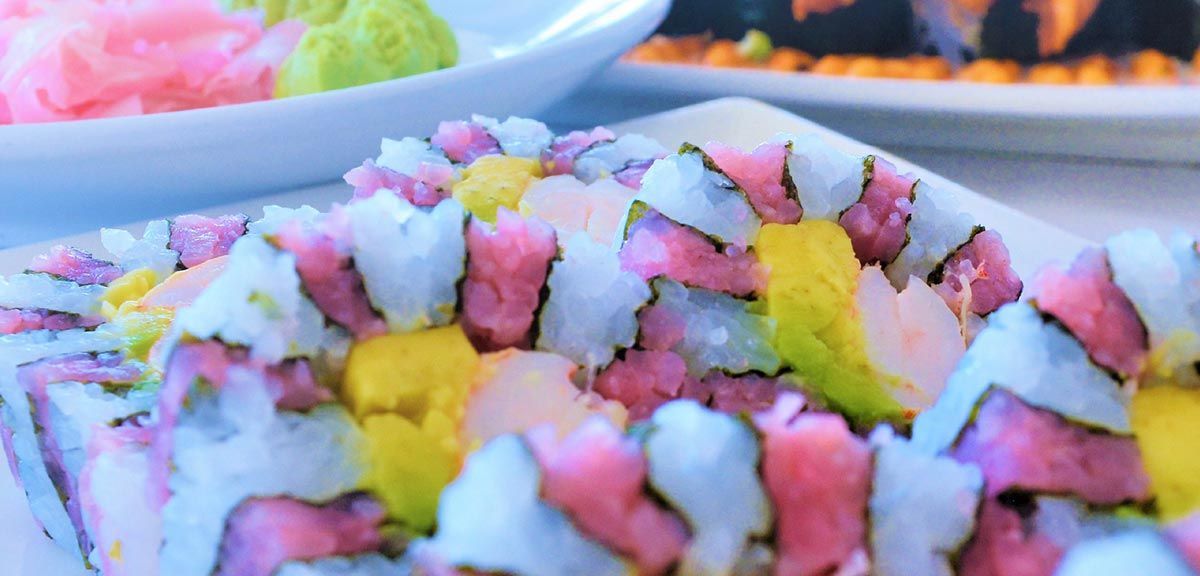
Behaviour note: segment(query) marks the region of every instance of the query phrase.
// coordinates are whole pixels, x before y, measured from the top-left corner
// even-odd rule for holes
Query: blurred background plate
[[[569,119],[579,110],[595,110],[598,103],[634,116],[724,96],[748,96],[781,106],[856,138],[884,147],[923,147],[995,153],[1017,153],[1200,165],[1200,85],[1080,87],[1025,84],[997,85],[958,82],[854,78],[666,64],[618,63],[558,110],[558,119]]]
[[[474,0],[430,0],[431,7],[449,22],[460,40],[463,56],[459,66],[421,75],[314,95],[208,109],[143,116],[58,123],[0,126],[0,247],[60,236],[110,223],[144,219],[332,181],[378,151],[380,134],[433,134],[439,120],[464,118],[472,114],[534,116],[602,69],[656,28],[668,11],[670,0],[515,0],[502,5]]]

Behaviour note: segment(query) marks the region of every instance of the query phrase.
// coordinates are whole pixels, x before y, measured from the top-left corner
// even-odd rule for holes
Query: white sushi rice
[[[406,332],[447,324],[453,319],[457,298],[457,285],[465,273],[466,251],[464,229],[467,215],[462,205],[452,199],[441,202],[430,211],[420,210],[395,194],[378,194],[347,207],[352,229],[355,264],[362,275],[367,294],[373,306],[382,313],[391,332]]]
[[[131,391],[125,397],[106,391],[102,385],[94,383],[64,382],[49,385],[46,389],[50,407],[50,430],[45,432],[53,436],[62,455],[64,465],[69,476],[77,479],[86,459],[87,447],[94,429],[141,412],[148,412],[158,404],[155,392]]]
[[[1200,286],[1197,282],[1200,272],[1196,257],[1187,255],[1186,238],[1177,239],[1173,250],[1163,243],[1155,232],[1148,230],[1133,230],[1110,238],[1105,244],[1114,281],[1129,297],[1148,332],[1151,348],[1152,368],[1158,375],[1194,385],[1199,384],[1193,365],[1200,360]]]
[[[762,222],[746,198],[726,176],[706,169],[701,152],[691,152],[670,156],[655,163],[644,175],[642,189],[636,198],[678,223],[690,226],[722,242],[744,247],[754,244]]]
[[[472,115],[472,121],[484,127],[487,132],[499,143],[505,155],[528,158],[540,158],[542,151],[550,147],[554,136],[544,123],[535,120],[510,116],[506,121],[500,122],[494,118],[478,115]]]
[[[156,220],[147,224],[141,239],[137,239],[126,230],[105,228],[101,229],[101,241],[106,250],[114,256],[114,261],[125,272],[141,269],[148,269],[153,271],[160,282],[164,280],[175,271],[179,261],[179,253],[168,248],[170,237],[170,226],[168,220]]]
[[[540,314],[536,348],[565,356],[584,368],[584,375],[589,378],[600,368],[611,362],[617,350],[633,346],[638,332],[637,311],[651,298],[650,290],[646,283],[634,273],[622,270],[617,255],[606,247],[592,241],[582,232],[569,239],[562,259],[553,263],[547,282],[549,296]]]
[[[653,488],[681,513],[691,528],[692,539],[684,553],[679,574],[729,574],[745,550],[751,537],[765,535],[773,525],[771,507],[758,475],[759,447],[755,433],[739,419],[708,410],[691,400],[670,402],[659,408],[652,417],[652,428],[645,445],[648,462],[648,478]]]
[[[225,386],[214,396],[192,396],[191,411],[182,414],[175,430],[172,472],[169,482],[171,495],[162,512],[164,541],[160,554],[161,573],[176,576],[207,576],[214,570],[228,515],[246,498],[284,496],[311,502],[326,501],[359,488],[363,475],[362,458],[364,438],[349,414],[340,405],[322,405],[306,413],[277,412],[269,392],[256,374],[234,370]]]
[[[782,362],[770,344],[774,337],[775,323],[773,319],[749,312],[749,303],[720,292],[697,288],[689,288],[672,279],[661,277],[651,282],[656,297],[654,305],[668,311],[672,317],[684,319],[686,323],[683,339],[672,348],[685,362],[690,377],[700,378],[715,368],[731,374],[742,374],[756,370],[769,375],[778,372]]]
[[[977,466],[957,462],[948,457],[930,455],[917,448],[885,426],[872,433],[871,443],[875,450],[875,464],[869,508],[870,543],[873,576],[955,576],[950,557],[971,538],[984,479]]]
[[[1068,550],[1056,572],[1056,576],[1122,576],[1135,575],[1174,576],[1191,576],[1195,574],[1178,552],[1159,534],[1149,529],[1140,529],[1086,541]]]
[[[464,471],[442,491],[437,516],[437,533],[432,539],[419,545],[450,565],[488,573],[496,572],[528,576],[621,575],[627,573],[623,562],[602,546],[583,537],[563,513],[540,501],[541,471],[533,455],[518,437],[509,435],[492,440],[467,460]]]
[[[787,161],[788,171],[802,207],[804,220],[838,220],[842,212],[859,201],[864,191],[863,182],[864,160],[843,153],[830,146],[815,134],[777,136],[774,141],[790,143]]]
[[[311,206],[305,204],[299,208],[287,208],[275,205],[270,205],[263,208],[263,215],[261,219],[250,222],[247,227],[247,233],[251,235],[267,236],[276,234],[283,225],[289,222],[296,221],[306,224],[315,223],[323,214]]]
[[[201,340],[219,337],[226,343],[246,345],[255,357],[274,363],[288,357],[311,356],[317,352],[324,334],[324,318],[315,306],[302,292],[294,255],[277,249],[258,236],[247,236],[237,241],[231,249],[226,270],[199,295],[191,306],[180,311],[176,321],[183,331]]]
[[[573,170],[575,176],[587,184],[610,177],[615,173],[623,169],[631,162],[664,157],[669,151],[655,140],[639,134],[625,134],[611,142],[597,143],[576,158]]]
[[[933,187],[923,181],[918,181],[914,190],[913,210],[907,226],[908,241],[895,260],[886,267],[885,272],[888,278],[897,289],[903,289],[911,275],[927,282],[930,274],[959,248],[971,239],[976,223],[970,215],[960,211],[957,199],[951,194]]]
[[[989,317],[989,325],[976,338],[948,382],[945,391],[932,407],[918,416],[914,423],[913,443],[930,453],[938,453],[951,447],[970,420],[977,405],[992,386],[1008,390],[1030,405],[1055,412],[1068,419],[1119,434],[1130,434],[1131,430],[1126,398],[1115,380],[1091,363],[1087,353],[1075,338],[1056,324],[1044,322],[1035,309],[1026,303],[1013,303],[1005,306]]]
[[[395,140],[384,138],[381,143],[381,153],[376,160],[376,165],[410,177],[416,177],[422,172],[422,166],[440,166],[451,167],[451,162],[441,150],[435,148],[429,143],[423,140],[411,137],[406,137],[400,140]]]
[[[126,441],[116,446],[99,451],[89,462],[80,485],[81,496],[87,504],[83,510],[84,521],[94,545],[89,561],[95,566],[105,568],[104,576],[144,576],[170,573],[159,571],[158,552],[162,539],[162,518],[149,490],[149,448],[147,444],[135,441]]]
[[[96,314],[99,310],[99,300],[106,290],[104,285],[81,285],[71,281],[58,279],[48,274],[38,273],[23,273],[0,278],[0,308],[21,309],[43,309],[59,312],[83,315]]]

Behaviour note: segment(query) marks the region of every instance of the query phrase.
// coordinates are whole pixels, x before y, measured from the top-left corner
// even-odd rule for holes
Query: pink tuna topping
[[[613,361],[605,370],[598,375],[593,385],[593,391],[607,399],[619,401],[628,408],[629,421],[639,421],[649,418],[658,407],[665,403],[678,398],[690,398],[701,401],[704,395],[699,383],[687,377],[685,364],[682,358],[673,352],[665,351],[647,351],[631,349],[625,351],[624,357]]]
[[[34,407],[33,414],[35,422],[42,432],[39,443],[48,474],[64,498],[67,512],[75,527],[82,549],[87,550],[90,546],[88,537],[84,527],[78,493],[77,479],[69,474],[64,463],[62,451],[52,431],[50,402],[47,389],[52,383],[73,382],[116,384],[130,384],[142,377],[142,369],[135,365],[122,363],[122,355],[113,353],[95,355],[87,353],[79,353],[49,358],[22,366],[18,369],[17,380],[30,398]]]
[[[987,497],[993,497],[1011,489],[1076,495],[1090,503],[1106,505],[1145,500],[1150,497],[1150,486],[1136,442],[1133,438],[1091,432],[1048,411],[1030,407],[1008,392],[998,390],[991,393],[980,408],[974,423],[964,433],[953,453],[954,459],[977,464],[985,477]]]
[[[549,149],[542,152],[541,161],[545,176],[572,174],[574,170],[574,161],[581,154],[597,143],[615,141],[615,134],[603,127],[596,127],[591,132],[573,131],[566,135],[555,138]]]
[[[966,548],[961,559],[959,574],[963,576],[1046,576],[1054,573],[1065,552],[1064,546],[1055,540],[1055,536],[1041,532],[1037,522],[1025,521],[1017,511],[1006,506],[995,498],[988,498],[982,505],[973,539]]]
[[[216,217],[210,217],[195,215],[183,215],[171,220],[169,248],[180,253],[180,262],[186,268],[191,268],[212,259],[227,255],[234,242],[246,233],[247,218],[243,215],[227,215]]]
[[[0,34],[0,54],[5,54],[0,77],[0,123],[44,122],[148,114],[272,99],[277,71],[303,35],[307,27],[300,21],[284,21],[264,31],[261,12],[245,11],[226,14],[211,0],[136,1],[97,0],[45,0],[11,5]]]
[[[701,393],[707,397],[707,403],[711,409],[728,414],[750,413],[765,410],[774,405],[779,397],[787,387],[776,378],[752,374],[733,376],[717,371],[712,371],[701,380]]]
[[[788,150],[783,143],[763,143],[752,152],[746,153],[737,148],[717,142],[710,142],[704,145],[703,150],[732,181],[744,190],[752,206],[765,223],[794,224],[801,219],[802,209],[797,199],[789,197],[788,192],[783,183],[784,173]]]
[[[1036,306],[1043,312],[1051,314],[1063,324],[1078,338],[1094,361],[1103,367],[1127,376],[1134,376],[1140,373],[1148,350],[1147,334],[1131,301],[1113,281],[1105,253],[1101,248],[1090,248],[1080,254],[1067,272],[1054,268],[1045,269],[1036,281]]]
[[[913,209],[912,196],[915,180],[911,177],[899,175],[894,165],[876,156],[873,165],[873,174],[859,202],[851,206],[841,217],[839,223],[847,232],[859,261],[864,264],[888,264],[898,256],[907,238],[907,223]]]
[[[103,323],[103,318],[91,316],[81,316],[44,310],[32,310],[0,309],[0,335],[5,335],[37,330],[45,330],[60,331],[78,328],[91,328]]]
[[[1193,513],[1192,515],[1168,527],[1166,531],[1167,536],[1183,556],[1192,569],[1200,572],[1200,513]]]
[[[781,576],[816,576],[835,573],[865,549],[868,498],[870,491],[872,459],[866,443],[851,432],[843,418],[833,414],[799,413],[805,404],[801,396],[789,394],[781,398],[772,410],[757,414],[753,420],[763,435],[762,477],[777,514],[777,538],[778,558],[774,574]]]
[[[657,159],[645,159],[643,160],[638,160],[627,163],[623,168],[614,173],[613,177],[619,184],[635,190],[641,190],[642,180],[645,174]]]
[[[528,433],[530,444],[544,472],[542,488],[545,501],[569,514],[584,534],[632,559],[638,567],[638,573],[651,576],[665,573],[679,558],[688,539],[687,531],[681,519],[653,502],[645,493],[647,467],[641,447],[637,441],[622,434],[602,419],[594,418],[587,421],[559,443],[552,429],[542,427]]]
[[[287,498],[256,499],[244,502],[229,516],[226,531],[221,546],[219,576],[270,576],[282,565],[290,561],[301,561],[365,553],[379,549],[383,542],[379,529],[385,518],[384,508],[369,497],[359,495],[346,497],[327,505],[315,505]]]
[[[771,406],[786,386],[777,379],[757,375],[729,376],[718,371],[712,371],[699,380],[687,376],[686,364],[676,353],[666,350],[643,350],[629,349],[596,377],[592,390],[606,399],[619,401],[627,408],[629,421],[646,420],[661,405],[676,399],[691,399],[718,411],[731,414],[760,411]]]
[[[754,254],[732,246],[721,249],[701,233],[673,221],[650,209],[630,227],[627,238],[619,254],[623,269],[631,271],[648,280],[656,276],[664,275],[686,285],[730,293],[736,296],[748,296],[765,289],[766,273]]]
[[[530,348],[530,334],[542,287],[545,283],[551,262],[558,250],[554,230],[549,224],[535,218],[525,219],[506,209],[499,208],[494,229],[474,218],[467,230],[466,240],[468,255],[467,276],[463,289],[463,327],[469,339],[481,351],[497,351],[509,347]]]
[[[416,206],[432,206],[438,204],[444,197],[438,187],[450,179],[452,170],[445,166],[447,174],[438,175],[430,180],[421,180],[375,164],[373,160],[367,158],[361,166],[353,169],[344,175],[344,180],[355,188],[353,199],[358,200],[369,198],[380,190],[388,190],[401,197]]]
[[[437,132],[431,137],[430,142],[444,151],[449,159],[458,163],[470,164],[479,157],[501,153],[500,144],[481,126],[474,123],[462,121],[444,121],[439,124]]]
[[[278,407],[287,410],[305,410],[332,399],[332,392],[317,382],[307,360],[289,361],[279,365],[268,365],[251,357],[246,349],[228,348],[218,341],[180,344],[172,352],[166,366],[158,400],[158,418],[150,455],[150,494],[164,504],[169,494],[166,481],[175,425],[188,395],[199,379],[218,391],[222,388],[233,371],[251,372],[258,376]]]
[[[306,290],[322,313],[351,332],[357,340],[363,340],[386,333],[386,324],[370,305],[360,273],[353,267],[350,253],[338,249],[338,243],[332,238],[314,231],[305,230],[299,222],[292,221],[283,225],[276,234],[275,239],[279,246],[295,255],[297,269]]]
[[[123,275],[121,268],[110,262],[98,259],[87,253],[73,248],[60,245],[56,245],[50,249],[48,253],[34,258],[28,267],[30,271],[50,274],[83,285],[107,284]]]
[[[989,229],[976,235],[947,260],[942,270],[941,281],[933,287],[953,311],[961,315],[964,302],[969,302],[969,312],[982,316],[991,313],[1005,304],[1016,301],[1020,296],[1024,284],[1012,267],[1008,251],[999,234]]]

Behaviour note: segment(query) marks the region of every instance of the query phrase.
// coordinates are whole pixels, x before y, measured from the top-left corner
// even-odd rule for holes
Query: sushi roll
[[[966,218],[879,158],[852,158],[808,138],[776,139],[748,153],[715,142],[669,154],[650,140],[600,129],[557,137],[539,122],[480,118],[441,125],[433,138],[383,141],[380,155],[346,176],[354,190],[330,210],[268,208],[262,218],[185,216],[152,224],[140,238],[116,230],[103,233],[111,261],[61,249],[18,277],[64,283],[62,301],[14,302],[16,311],[63,308],[97,317],[89,329],[27,331],[0,339],[0,440],[46,532],[104,574],[328,575],[487,572],[514,574],[943,574],[972,542],[978,512],[1013,490],[1053,492],[1087,506],[1110,507],[1117,497],[1147,507],[1156,476],[1038,475],[1036,463],[991,429],[1035,430],[1059,441],[1062,458],[1084,464],[1097,453],[1120,456],[1121,467],[1140,467],[1121,385],[1090,392],[1090,377],[1112,378],[1105,369],[1057,372],[1082,379],[1056,388],[1007,378],[994,361],[974,377],[960,313],[939,290],[938,266],[983,268],[959,287],[979,291],[1009,270],[997,236],[956,238]],[[901,428],[932,405],[934,427],[947,441],[857,436],[884,421]],[[1034,318],[1009,322],[1038,335],[1026,348],[1071,335],[1064,325],[1022,303]],[[991,325],[974,342],[1004,341],[1007,314],[973,307],[971,296],[961,306]],[[1082,390],[1093,403],[1073,412],[1064,399]],[[1087,364],[1093,348],[1076,343],[1069,358]],[[971,406],[963,413],[938,407],[949,396]],[[1011,291],[994,291],[993,303],[1017,298]],[[920,480],[945,477],[949,491]]]

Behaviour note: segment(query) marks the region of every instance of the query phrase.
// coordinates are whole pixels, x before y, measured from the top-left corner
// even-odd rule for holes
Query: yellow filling
[[[775,347],[786,364],[793,368],[808,389],[818,395],[831,406],[859,424],[883,420],[901,421],[904,417],[902,406],[887,393],[883,380],[872,368],[865,349],[866,337],[856,306],[855,296],[860,269],[848,236],[836,223],[817,220],[790,225],[768,224],[762,228],[755,248],[761,260],[769,269],[766,311],[777,323]]]
[[[365,483],[383,502],[391,517],[402,522],[414,532],[426,532],[433,526],[440,492],[458,472],[464,451],[458,440],[458,431],[479,358],[458,324],[416,332],[381,336],[354,345],[348,360],[342,391],[343,398],[353,414],[360,418],[368,443],[370,464]]]
[[[1200,509],[1200,459],[1192,457],[1200,443],[1200,389],[1189,389],[1171,386],[1145,388],[1133,397],[1131,410],[1132,424],[1157,500],[1158,508],[1164,520],[1174,520]]]
[[[476,217],[487,222],[495,222],[497,209],[501,206],[513,211],[517,211],[523,195],[532,183],[543,176],[542,168],[539,160],[497,155],[489,155],[477,159],[463,171],[463,179],[453,186],[452,195],[457,200]]]

